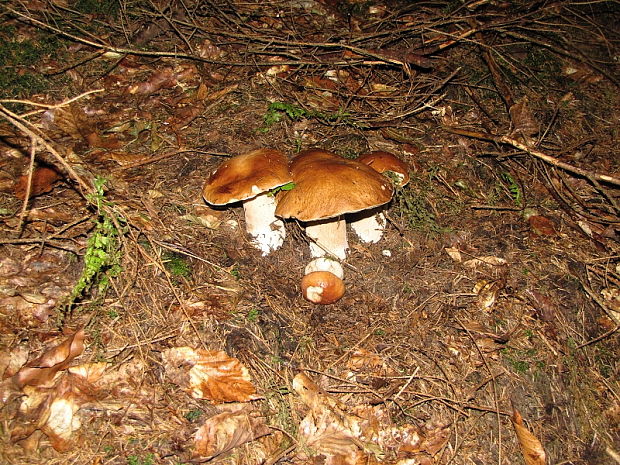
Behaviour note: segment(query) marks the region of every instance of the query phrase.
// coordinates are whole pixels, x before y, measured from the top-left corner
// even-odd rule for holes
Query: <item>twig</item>
[[[502,144],[508,144],[525,152],[532,156],[552,165],[589,179],[593,179],[620,186],[620,179],[609,175],[589,171],[566,163],[531,147],[508,136],[501,136],[475,131],[468,130],[447,126],[442,126],[446,131],[464,136],[483,140],[487,140]]]
[[[37,143],[34,137],[30,137],[30,158],[27,179],[25,194],[19,218],[16,234],[16,238],[20,237],[23,231],[23,226],[24,226],[26,217],[28,204],[29,202],[32,185],[32,181],[34,173],[34,167],[36,148]]]
[[[282,433],[286,436],[292,441],[292,445],[285,449],[280,452],[276,453],[275,455],[264,462],[264,465],[273,465],[281,459],[286,456],[294,450],[295,450],[298,445],[297,440],[289,433],[285,430],[281,428],[271,425],[268,427],[272,429]]]
[[[496,409],[495,411],[497,420],[498,448],[498,464],[502,464],[502,450],[501,415],[501,411],[497,391],[497,386],[494,375],[485,357],[471,332],[462,322],[457,316],[456,318],[458,323],[467,334],[479,355],[491,378],[492,394]]]
[[[69,175],[74,179],[83,190],[81,195],[86,196],[86,192],[92,191],[92,186],[87,183],[82,177],[77,174],[73,168],[47,140],[43,133],[31,123],[25,120],[18,115],[12,112],[0,104],[0,114],[11,123],[27,135],[34,141],[36,141],[47,149],[65,169]]]
[[[576,349],[580,349],[582,348],[598,342],[612,335],[617,332],[620,328],[620,324],[617,324],[615,327],[601,335],[577,346],[576,345]]]

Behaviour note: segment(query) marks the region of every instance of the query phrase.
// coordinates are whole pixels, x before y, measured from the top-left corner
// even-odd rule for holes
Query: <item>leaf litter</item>
[[[613,74],[606,67],[614,50],[596,46],[601,29],[580,26],[573,54],[544,27],[549,19],[569,30],[586,15],[593,21],[611,20],[606,1],[596,5],[600,12],[575,14],[577,2],[560,2],[530,13],[517,1],[510,21],[493,1],[414,10],[404,2],[292,2],[285,11],[275,3],[230,3],[193,11],[171,5],[170,17],[159,11],[125,17],[136,41],[131,55],[68,42],[40,61],[49,74],[67,78],[53,93],[29,95],[17,121],[1,108],[7,122],[32,122],[31,135],[3,122],[1,177],[0,335],[4,434],[1,456],[9,463],[79,462],[133,464],[219,461],[226,463],[366,463],[403,464],[559,462],[614,463],[618,442],[617,326],[619,273],[617,239],[617,161],[612,157],[618,108]],[[287,243],[270,257],[258,257],[242,232],[240,208],[210,210],[198,196],[205,177],[227,156],[276,145],[292,155],[301,148],[322,146],[350,159],[370,149],[396,152],[413,168],[411,185],[399,192],[389,211],[390,229],[377,246],[350,240],[345,298],[328,308],[316,308],[299,297],[298,285],[308,254],[302,227],[291,222]],[[131,226],[119,235],[123,270],[105,291],[95,285],[63,319],[57,313],[81,274],[94,212],[79,191],[99,175],[107,177],[106,208],[118,208]],[[40,31],[17,19],[51,20],[58,12],[40,7],[25,10],[10,5],[9,20],[27,38]],[[116,16],[92,11],[89,41],[118,32]],[[24,203],[31,147],[37,156],[23,228],[18,214]],[[67,12],[59,23],[83,32],[82,19]],[[266,120],[272,108],[282,108],[275,119]],[[35,138],[39,129],[53,146]],[[62,148],[62,162],[49,148]],[[168,266],[171,249],[177,266]]]

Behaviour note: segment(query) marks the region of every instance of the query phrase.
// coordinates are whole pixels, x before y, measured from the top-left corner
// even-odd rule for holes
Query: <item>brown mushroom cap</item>
[[[388,179],[366,165],[353,160],[345,159],[325,150],[313,149],[302,152],[291,161],[290,169],[295,186],[292,190],[282,193],[278,200],[276,215],[285,218],[293,217],[303,221],[310,221],[333,218],[348,213],[360,211],[387,203],[392,198],[393,188]]]
[[[344,295],[345,290],[344,281],[332,273],[327,271],[316,271],[308,274],[303,277],[301,283],[302,294],[304,298],[312,303],[326,305],[331,304],[337,301]]]
[[[379,173],[383,173],[387,171],[391,171],[400,175],[404,178],[399,183],[400,188],[404,186],[410,181],[409,169],[408,165],[393,154],[385,151],[373,151],[360,155],[356,160],[369,166]]]
[[[205,201],[213,205],[223,205],[252,198],[261,193],[293,181],[288,169],[288,161],[286,155],[278,150],[270,149],[258,149],[242,155],[236,156],[222,163],[210,176],[205,183],[202,194]]]

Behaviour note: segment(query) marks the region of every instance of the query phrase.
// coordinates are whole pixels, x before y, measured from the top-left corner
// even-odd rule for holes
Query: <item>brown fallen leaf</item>
[[[128,94],[148,95],[152,94],[163,88],[172,88],[177,84],[176,77],[172,68],[168,67],[152,73],[148,80],[140,83],[129,86],[127,90]]]
[[[382,373],[387,369],[385,361],[382,357],[375,353],[370,352],[364,349],[356,349],[353,353],[346,364],[347,368],[354,370],[374,371],[379,369],[378,373]]]
[[[547,218],[541,215],[532,215],[527,220],[532,230],[536,235],[543,236],[552,236],[557,234],[553,223]]]
[[[41,386],[46,384],[51,381],[58,372],[67,368],[72,361],[83,352],[85,335],[84,329],[80,329],[61,344],[49,350],[36,359],[29,362],[16,373],[13,377],[14,382],[20,389],[27,385],[34,386]]]
[[[435,462],[433,458],[446,444],[450,435],[450,426],[443,424],[435,424],[422,428],[409,424],[394,426],[388,411],[382,406],[359,405],[349,408],[335,397],[322,391],[306,374],[298,374],[293,381],[293,387],[309,410],[299,426],[299,447],[292,463],[323,463],[327,465],[396,464],[420,464],[430,465]],[[411,458],[404,461],[395,460],[404,456]]]
[[[248,370],[238,359],[230,357],[223,351],[209,351],[201,349],[193,349],[189,347],[179,347],[166,350],[162,353],[162,357],[167,375],[177,384],[181,386],[196,399],[207,399],[218,402],[245,402],[259,398],[251,381]]]
[[[536,134],[540,131],[540,126],[529,106],[529,101],[527,97],[523,97],[521,100],[510,107],[509,111],[510,117],[513,127],[511,133],[511,138],[520,135],[528,137]]]
[[[71,448],[73,444],[72,439],[73,433],[81,427],[81,421],[76,414],[83,404],[98,397],[98,392],[92,383],[100,377],[106,364],[90,364],[82,369],[75,367],[75,373],[65,372],[57,378],[53,387],[49,388],[34,386],[24,386],[23,391],[24,396],[11,432],[11,441],[20,442],[29,438],[35,431],[39,430],[47,436],[55,450],[62,452]],[[87,378],[77,373],[88,374]],[[27,440],[25,444],[30,444]]]
[[[519,412],[513,408],[513,414],[511,418],[521,449],[526,465],[546,465],[546,454],[541,443],[523,424],[523,420]]]
[[[558,304],[551,298],[535,290],[528,289],[524,292],[528,298],[531,305],[534,309],[537,317],[546,322],[550,322],[554,321],[558,312]]]
[[[468,260],[462,263],[464,267],[471,268],[476,268],[480,266],[486,265],[494,267],[497,266],[502,266],[506,264],[506,260],[500,257],[492,256],[482,256],[484,257],[479,257]]]
[[[194,441],[194,456],[203,457],[208,460],[223,454],[247,442],[253,441],[270,433],[270,429],[264,422],[264,417],[260,416],[257,412],[241,411],[233,412],[226,412],[215,415],[205,421],[195,434]]]
[[[32,177],[30,193],[29,197],[31,198],[51,191],[54,187],[55,183],[62,178],[61,174],[52,168],[48,167],[39,167],[35,169]],[[19,177],[14,188],[14,195],[22,201],[26,196],[28,178],[27,174]]]
[[[492,281],[481,280],[476,283],[473,290],[478,296],[478,304],[481,309],[487,311],[491,311],[500,291],[505,287],[506,283],[504,279],[500,279]]]

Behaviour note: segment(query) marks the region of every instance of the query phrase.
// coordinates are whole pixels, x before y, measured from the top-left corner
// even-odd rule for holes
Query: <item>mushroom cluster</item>
[[[345,215],[354,215],[351,226],[363,242],[377,242],[382,236],[386,221],[383,210],[393,196],[394,188],[389,178],[381,174],[389,171],[395,174],[399,187],[409,182],[407,166],[395,156],[387,152],[370,152],[355,160],[346,159],[323,149],[311,149],[300,152],[289,162],[282,152],[271,149],[260,149],[227,160],[210,175],[203,189],[204,200],[213,205],[225,205],[235,202],[243,202],[247,231],[252,237],[253,244],[266,255],[280,247],[285,237],[284,219],[296,219],[304,224],[310,243],[310,253],[313,259],[306,267],[301,285],[304,298],[316,304],[330,304],[341,298],[345,290],[343,279],[344,273],[340,261],[345,259],[348,247],[346,231]],[[294,187],[289,190],[282,190],[274,197],[273,190],[292,182]]]

